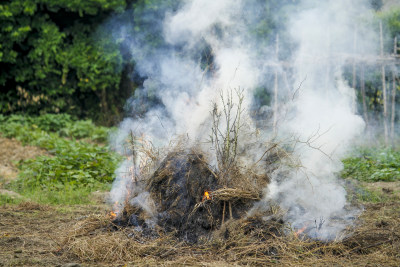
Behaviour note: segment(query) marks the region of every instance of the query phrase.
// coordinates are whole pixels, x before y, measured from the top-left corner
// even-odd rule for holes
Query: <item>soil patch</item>
[[[18,174],[18,170],[16,166],[18,162],[39,156],[49,154],[44,150],[34,146],[24,146],[18,141],[14,139],[11,139],[0,137],[0,178],[7,180],[15,179]]]

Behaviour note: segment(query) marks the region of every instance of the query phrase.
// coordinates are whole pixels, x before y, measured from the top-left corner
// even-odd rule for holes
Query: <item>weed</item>
[[[373,190],[369,190],[369,189],[364,188],[358,192],[357,195],[357,199],[363,202],[377,203],[384,202],[387,200],[387,196],[386,198],[382,193],[377,192]]]
[[[226,97],[222,91],[220,94],[222,105],[222,110],[219,110],[217,103],[213,103],[213,109],[211,113],[212,119],[212,135],[209,137],[215,149],[217,156],[218,168],[222,177],[226,180],[229,171],[236,163],[238,144],[238,140],[242,124],[241,117],[244,110],[242,106],[244,98],[243,89],[235,89],[236,96],[234,96],[233,92],[228,91]]]

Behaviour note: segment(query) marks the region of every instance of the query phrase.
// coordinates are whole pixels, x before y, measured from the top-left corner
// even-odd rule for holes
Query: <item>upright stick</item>
[[[356,85],[356,61],[357,60],[353,59],[352,70],[352,86],[355,92],[352,103],[353,107],[353,111],[356,112],[357,110],[357,102]],[[357,53],[356,52],[357,42],[357,26],[354,31],[353,48],[353,54]]]
[[[392,102],[391,121],[391,133],[392,143],[394,139],[395,127],[396,107],[396,92],[397,88],[396,81],[396,74],[394,69],[392,72]],[[394,56],[396,56],[397,52],[397,37],[395,37],[394,40]]]
[[[395,71],[392,71],[392,105],[391,110],[391,135],[392,141],[394,140],[395,124],[395,118],[396,112],[395,108],[396,104],[396,83],[396,76]]]
[[[365,83],[365,66],[361,64],[360,84],[362,97],[363,111],[364,118],[366,125],[366,126],[368,130],[369,122],[368,113],[366,101]]]
[[[277,66],[275,70],[274,85],[274,106],[273,125],[273,129],[276,134],[277,129],[277,125],[278,109],[278,70]],[[276,38],[276,45],[275,49],[276,59],[277,63],[279,60],[279,36],[277,33]]]
[[[384,121],[384,131],[385,143],[387,146],[388,142],[388,123],[387,101],[386,82],[385,66],[383,62],[381,66],[382,86],[383,95]],[[381,58],[383,59],[384,54],[383,47],[383,35],[382,22],[381,20],[379,24],[380,28],[380,40]]]

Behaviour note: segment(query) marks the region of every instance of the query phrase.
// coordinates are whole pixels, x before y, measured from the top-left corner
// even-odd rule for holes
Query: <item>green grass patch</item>
[[[389,200],[390,199],[381,192],[378,192],[373,190],[365,189],[367,188],[362,188],[362,190],[357,193],[357,198],[359,201],[373,203],[379,203],[384,202]]]
[[[34,187],[23,187],[18,190],[19,193],[28,199],[41,204],[51,204],[55,205],[62,204],[72,205],[83,204],[94,204],[91,199],[92,190],[84,187],[71,187],[65,186],[60,190],[52,190],[42,189]],[[98,190],[110,190],[110,185],[104,185]],[[11,186],[14,187],[14,185]]]
[[[90,120],[74,120],[74,118],[67,114],[45,114],[36,117],[17,115],[6,116],[0,115],[0,133],[1,131],[5,137],[17,137],[16,131],[20,127],[31,129],[39,129],[45,132],[51,133],[49,132],[57,133],[58,136],[79,139],[88,139],[95,142],[106,143],[110,132],[115,130],[115,128],[109,128],[101,126],[97,126]]]
[[[381,203],[394,201],[398,200],[398,193],[394,191],[389,193],[384,191],[381,186],[383,184],[375,185],[368,182],[360,182],[356,180],[352,179],[346,179],[344,186],[347,192],[347,201],[352,204],[369,203]]]
[[[4,137],[15,138],[23,143],[40,147],[49,151],[50,155],[27,160],[19,164],[20,171],[18,179],[13,182],[7,187],[39,203],[60,204],[82,204],[90,202],[89,195],[95,190],[109,190],[114,177],[114,172],[120,161],[120,156],[110,151],[106,146],[86,141],[99,141],[98,136],[91,140],[89,133],[78,130],[91,125],[88,121],[80,121],[76,122],[70,121],[70,117],[59,116],[59,121],[51,119],[46,115],[45,119],[39,117],[33,118],[20,116],[0,117],[3,122],[0,127],[0,131]],[[87,138],[85,141],[73,139],[76,137]],[[75,125],[70,130],[69,125]],[[67,136],[72,138],[66,138],[62,136]]]
[[[368,148],[360,150],[356,156],[350,157],[343,160],[344,168],[340,175],[344,178],[352,178],[361,181],[369,182],[386,181],[396,181],[400,180],[400,152],[389,148],[379,149]]]
[[[0,194],[0,203],[3,204],[18,204],[22,202],[22,199],[21,198],[13,197],[10,196],[5,194]]]

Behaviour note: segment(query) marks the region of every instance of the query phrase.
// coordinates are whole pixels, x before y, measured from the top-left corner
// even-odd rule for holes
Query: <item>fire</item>
[[[112,211],[111,211],[107,214],[111,220],[113,220],[117,218],[117,214],[119,213],[119,210],[118,206],[119,202],[117,201],[113,204],[113,208]]]
[[[294,235],[297,237],[304,232],[307,228],[309,224],[308,223],[306,224],[300,229],[295,232]]]
[[[112,210],[109,214],[110,217],[113,221],[117,216],[118,215],[114,212]]]
[[[205,191],[203,197],[202,201],[209,200],[213,199],[212,198],[209,192],[207,191]]]

